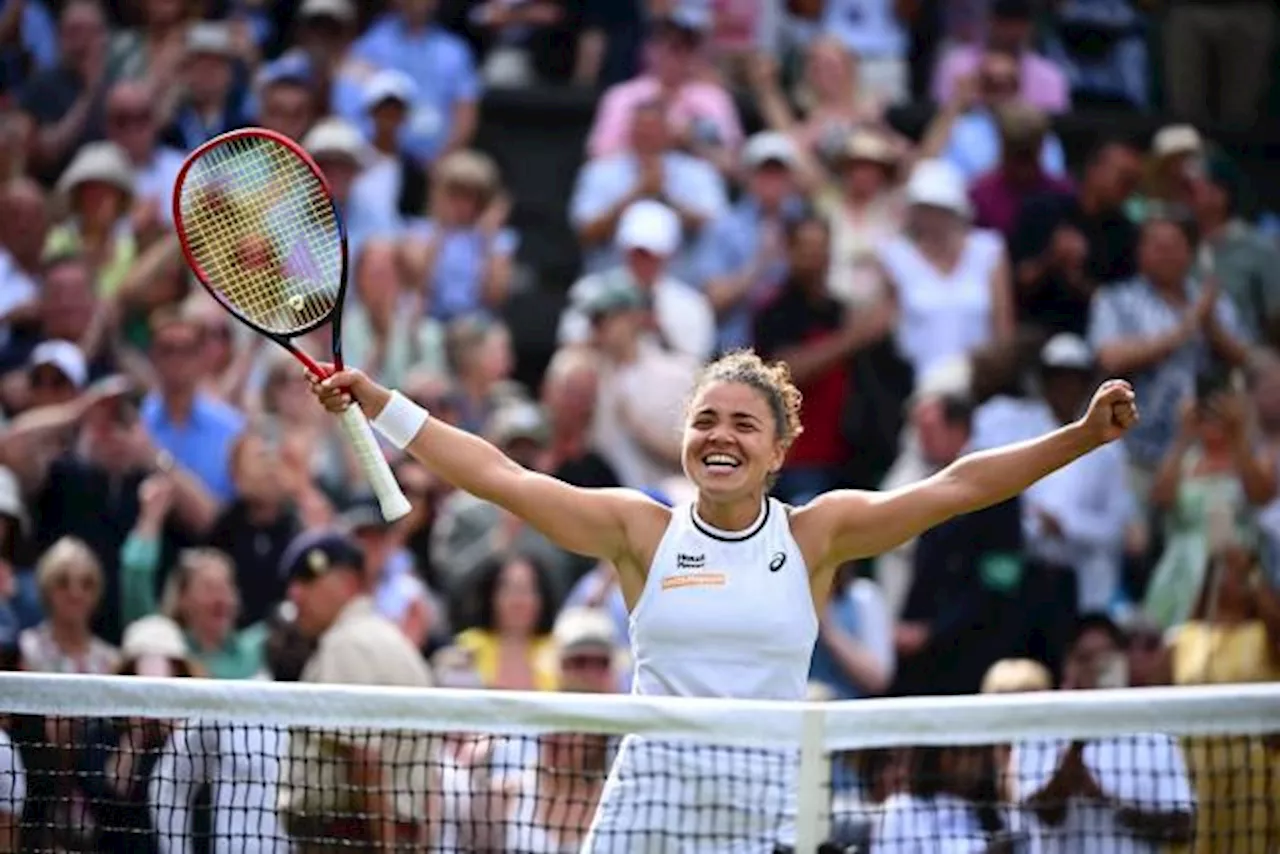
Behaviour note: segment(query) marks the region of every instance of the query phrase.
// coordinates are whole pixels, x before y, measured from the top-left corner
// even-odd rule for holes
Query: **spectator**
[[[1070,85],[1070,97],[1078,104],[1088,103],[1119,106],[1144,110],[1148,107],[1151,72],[1148,56],[1147,19],[1141,8],[1147,4],[1130,0],[1070,0],[1055,5],[1050,26],[1045,38],[1045,56],[1064,73]]]
[[[1154,471],[1176,437],[1180,405],[1193,393],[1196,376],[1219,365],[1242,365],[1246,355],[1245,340],[1230,300],[1211,282],[1201,287],[1190,278],[1194,241],[1185,224],[1166,218],[1148,220],[1143,226],[1139,245],[1137,278],[1099,292],[1092,303],[1088,339],[1097,354],[1099,365],[1106,374],[1128,376],[1145,403],[1143,421],[1125,439],[1131,462],[1131,486],[1141,512],[1145,514]]]
[[[626,282],[609,282],[585,297],[580,307],[592,330],[591,347],[601,366],[600,397],[592,430],[594,447],[598,448],[625,487],[645,489],[661,488],[665,480],[681,473],[678,442],[679,422],[696,374],[697,363],[687,357],[665,351],[644,331],[649,319],[643,294]]]
[[[903,7],[888,0],[873,0],[869,3],[852,0],[834,0],[825,4],[823,16],[823,31],[839,40],[850,52],[858,57],[859,73],[866,91],[888,103],[897,103],[909,94],[909,71],[907,63],[907,39],[901,20]]]
[[[183,630],[184,654],[210,677],[220,679],[243,679],[259,677],[263,673],[265,629],[260,623],[241,630],[236,629],[240,607],[240,592],[235,585],[235,569],[226,555],[211,549],[188,549],[180,553],[177,564],[165,576],[161,600],[156,600],[159,546],[154,536],[135,530],[123,548],[121,557],[122,579],[121,610],[125,620],[131,622],[159,611]],[[172,489],[166,482],[153,480],[144,484],[143,505],[171,499],[146,495],[147,491]],[[139,518],[147,518],[145,508]]]
[[[407,74],[413,81],[417,94],[402,141],[405,151],[425,165],[452,151],[469,147],[477,130],[480,85],[470,50],[464,41],[432,22],[437,7],[433,0],[403,0],[394,10],[382,14],[355,43],[352,50],[352,59],[366,62],[377,68],[391,68]]]
[[[426,210],[429,196],[427,172],[415,159],[403,151],[401,140],[416,94],[412,79],[399,71],[380,71],[370,77],[363,89],[362,104],[364,115],[371,127],[368,133],[371,162],[354,191],[370,209],[381,206],[379,220],[390,224],[387,230],[393,230]]]
[[[795,146],[779,132],[763,132],[752,137],[744,147],[742,160],[747,176],[745,191],[736,205],[709,225],[700,238],[696,264],[698,282],[718,317],[716,351],[723,352],[751,345],[751,317],[754,310],[771,299],[786,272],[784,229],[806,209],[797,184],[795,173],[800,164]]]
[[[753,337],[762,357],[785,361],[806,401],[807,429],[795,439],[773,491],[782,501],[799,506],[840,485],[851,451],[841,426],[852,390],[850,363],[855,354],[890,335],[895,309],[888,302],[864,311],[847,309],[828,293],[827,277],[830,266],[830,237],[826,223],[814,216],[789,225],[786,236],[789,261],[785,282],[774,300],[760,308],[754,318]]]
[[[17,479],[9,469],[0,468],[0,651],[18,658],[18,640],[20,632],[38,625],[42,617],[39,588],[35,572],[19,562],[25,555],[30,524]]]
[[[635,289],[652,311],[652,321],[648,325],[657,343],[668,350],[700,361],[710,357],[715,345],[715,321],[710,301],[675,275],[668,274],[679,241],[680,227],[676,211],[649,199],[629,205],[621,215],[614,242],[623,259],[619,266],[584,276],[569,290],[570,303],[560,321],[558,336],[561,346],[586,344],[591,334],[584,307],[605,290]]]
[[[1141,168],[1137,153],[1127,144],[1107,141],[1094,150],[1086,162],[1079,194],[1050,193],[1025,200],[1010,242],[1020,322],[1051,334],[1059,332],[1086,333],[1090,302],[1098,287],[1131,278],[1136,272],[1138,229],[1124,212],[1124,205],[1137,188]]]
[[[1264,0],[1244,0],[1226,7],[1203,0],[1180,0],[1171,4],[1163,30],[1169,106],[1174,113],[1193,121],[1217,120],[1243,129],[1253,125],[1270,84],[1275,40],[1275,9]]]
[[[1041,582],[1052,582],[1045,599],[1044,634],[1055,624],[1062,625],[1062,614],[1106,612],[1119,603],[1125,530],[1133,511],[1126,478],[1127,458],[1121,445],[1111,445],[1101,448],[1038,483],[1024,494],[1024,526],[1029,554],[1040,564],[1035,570]],[[1039,354],[1041,400],[1036,400],[1034,411],[1018,411],[1019,427],[1031,433],[1047,432],[1072,422],[1084,412],[1097,381],[1096,357],[1082,339],[1069,333],[1060,333],[1047,342]],[[1049,663],[1056,666],[1061,649],[1054,642]],[[1065,644],[1066,634],[1056,641]]]
[[[46,258],[81,253],[93,268],[98,294],[109,299],[118,291],[135,260],[137,251],[136,233],[130,215],[137,185],[135,172],[125,151],[111,141],[86,145],[80,149],[58,182],[58,190],[65,197],[70,216],[49,232],[44,249]]]
[[[1212,550],[1189,620],[1168,634],[1174,685],[1273,682],[1280,678],[1280,601],[1273,577],[1263,577],[1256,552],[1234,535],[1224,535]],[[1245,736],[1207,736],[1188,740],[1186,751],[1199,802],[1195,821],[1195,854],[1207,854],[1217,848],[1216,839],[1241,839],[1244,851],[1261,853],[1272,847],[1280,836],[1275,817],[1266,808],[1278,794],[1270,752],[1261,738]]]
[[[832,265],[828,280],[828,288],[833,296],[854,308],[872,306],[888,296],[884,272],[877,260],[876,249],[895,237],[902,230],[904,213],[899,192],[900,157],[884,134],[863,130],[850,136],[845,147],[834,156],[838,195],[833,197],[828,212],[832,241]]]
[[[532,3],[509,3],[502,0],[470,0],[463,5],[467,8],[467,28],[483,48],[482,76],[489,85],[513,88],[526,87],[536,83],[541,79],[552,82],[571,68],[574,48],[575,5],[557,0],[538,0]]]
[[[164,133],[164,142],[181,150],[189,151],[221,133],[247,124],[247,95],[242,78],[244,72],[236,65],[237,55],[230,26],[220,22],[196,22],[187,31],[182,77],[184,94],[175,110],[173,120]]]
[[[448,574],[443,586],[455,598],[464,598],[477,582],[476,572],[488,561],[516,549],[536,560],[549,575],[554,595],[547,607],[552,607],[571,583],[578,560],[552,543],[541,534],[494,504],[464,492],[455,491],[442,501],[437,522],[432,533],[432,556],[435,564]],[[536,406],[525,401],[511,401],[498,408],[491,419],[484,435],[519,464],[536,472],[544,459],[549,436],[546,417]]]
[[[193,11],[180,0],[145,0],[139,4],[140,19],[138,28],[117,31],[111,40],[107,64],[108,78],[113,82],[121,80],[140,80],[154,93],[154,102],[162,125],[166,123],[178,91],[179,71],[185,51],[186,30]]]
[[[262,67],[256,78],[256,119],[262,127],[274,131],[301,142],[322,113],[321,103],[312,88],[313,78],[310,66],[303,56],[288,55]]]
[[[227,458],[236,493],[221,509],[209,532],[207,544],[231,557],[240,598],[240,627],[246,627],[264,620],[283,598],[286,589],[278,571],[279,563],[288,544],[300,531],[305,521],[315,526],[326,521],[325,515],[305,511],[309,503],[298,491],[314,489],[308,471],[290,472],[295,482],[281,475],[284,468],[279,438],[266,423],[255,421],[250,423],[232,445]]]
[[[475,316],[458,318],[447,330],[445,346],[447,364],[456,382],[454,400],[460,426],[474,433],[481,433],[501,404],[514,396],[509,380],[514,359],[509,331],[502,323]]]
[[[322,741],[317,733],[301,730],[291,732],[286,758],[280,774],[279,816],[301,854],[318,854],[339,839],[368,846],[426,845],[430,791],[439,791],[439,780],[432,780],[429,740],[415,733],[378,735],[365,732],[331,734]],[[298,629],[318,642],[301,675],[301,682],[378,685],[424,688],[433,686],[432,674],[420,654],[394,624],[378,614],[371,599],[364,594],[364,555],[349,539],[322,531],[299,535],[287,550],[280,567],[289,580],[289,598],[297,609]]]
[[[1139,224],[1151,216],[1170,216],[1172,211],[1193,208],[1195,183],[1202,173],[1205,143],[1199,132],[1191,125],[1169,125],[1160,129],[1153,138],[1141,195],[1131,199],[1128,205],[1129,215]]]
[[[43,253],[49,227],[49,214],[44,194],[38,185],[29,179],[19,178],[10,182],[0,193],[0,304],[0,345],[7,343],[15,327],[27,326],[36,320],[39,302],[38,295]]]
[[[822,168],[829,154],[839,155],[844,144],[854,132],[864,129],[883,129],[883,105],[862,88],[860,59],[835,36],[822,36],[813,40],[807,47],[800,101],[804,108],[804,116],[796,116],[782,87],[778,65],[765,54],[759,54],[751,68],[751,83],[763,117],[771,130],[789,135],[796,147],[797,158],[805,176],[811,179],[822,174]]]
[[[51,184],[70,161],[78,149],[90,140],[101,138],[103,131],[102,104],[108,79],[107,74],[108,32],[99,0],[70,0],[63,5],[58,24],[58,64],[38,72],[27,81],[20,98],[21,109],[32,121],[35,131],[31,152],[35,175],[44,184]]]
[[[970,227],[971,207],[958,171],[943,161],[923,161],[916,166],[904,192],[909,206],[906,231],[880,248],[880,261],[887,272],[901,312],[898,321],[898,345],[919,378],[950,358],[964,355],[984,344],[1011,340],[1014,328],[1014,310],[1009,266],[1003,241],[994,233]]]
[[[303,141],[303,146],[321,168],[346,224],[349,257],[359,263],[363,248],[368,240],[391,226],[388,222],[380,221],[378,209],[369,206],[368,196],[356,192],[355,188],[363,177],[370,162],[367,144],[354,126],[340,119],[326,118],[316,123],[307,133]]]
[[[583,693],[614,693],[620,690],[620,681],[628,659],[625,648],[617,646],[613,621],[599,608],[579,607],[565,607],[556,619],[553,629],[553,638],[558,664],[558,691]]]
[[[334,115],[359,126],[364,119],[362,105],[364,83],[371,73],[368,63],[355,59],[351,56],[357,21],[355,6],[348,0],[305,0],[296,9],[294,37],[296,55],[305,59],[311,76],[311,84],[320,104],[326,105]]]
[[[214,499],[220,502],[230,499],[234,493],[229,461],[232,444],[244,427],[244,415],[200,389],[206,367],[200,360],[204,331],[186,307],[160,312],[153,316],[151,353],[157,373],[157,388],[142,401],[140,413],[144,427],[159,448],[172,456],[173,460],[197,476]]]
[[[1056,64],[1030,50],[1034,33],[1033,3],[1028,0],[992,0],[985,48],[987,52],[1003,53],[1014,58],[1015,66],[1011,92],[1029,104],[1051,114],[1065,113],[1071,105],[1067,78]],[[937,103],[950,103],[962,87],[962,79],[978,70],[983,63],[983,47],[957,44],[940,59],[934,76],[933,97]]]
[[[895,695],[975,693],[988,667],[1004,657],[1022,657],[1025,648],[1023,538],[1018,497],[974,514],[958,518],[920,535],[914,548],[910,584],[893,640],[899,663],[892,690]],[[953,395],[932,399],[918,417],[921,444],[926,461],[939,470],[967,449],[972,433],[972,405]]]
[[[172,217],[171,199],[174,185],[183,161],[182,153],[161,144],[158,137],[159,127],[153,113],[154,108],[153,93],[144,85],[134,80],[116,83],[108,92],[105,109],[107,139],[119,146],[129,159],[134,176],[132,197],[134,202],[133,230],[139,239],[150,242],[162,227],[171,223]]]
[[[585,488],[605,488],[619,486],[617,476],[601,454],[591,446],[590,430],[598,408],[600,371],[589,353],[575,349],[562,349],[553,356],[544,375],[541,399],[549,425],[549,439],[540,468],[560,480]]]
[[[832,699],[847,700],[882,695],[891,684],[895,665],[893,643],[892,620],[883,597],[873,581],[859,577],[853,567],[841,569],[826,610],[819,616],[819,637],[810,671],[810,681],[820,683],[832,691]]]
[[[1234,525],[1250,517],[1252,509],[1265,506],[1277,496],[1277,462],[1268,452],[1256,450],[1249,420],[1248,399],[1211,375],[1198,377],[1194,398],[1184,403],[1178,433],[1156,471],[1151,492],[1151,503],[1165,514],[1164,550],[1154,571],[1145,604],[1145,613],[1166,630],[1187,620],[1192,614],[1197,590],[1202,588],[1215,534],[1214,525],[1224,518]]]
[[[23,669],[28,671],[101,674],[112,673],[120,662],[120,653],[93,633],[91,625],[95,613],[102,601],[104,584],[102,569],[95,555],[84,542],[72,537],[65,537],[54,543],[37,564],[36,578],[46,617],[38,626],[23,631],[18,640]]]
[[[1165,845],[1190,841],[1197,805],[1178,742],[1166,735],[1153,733],[1066,744],[1026,743],[1017,745],[1011,764],[1016,801],[1034,815],[1037,832],[1048,846],[1071,854],[1094,850],[1163,851]],[[1104,615],[1082,615],[1069,648],[1062,679],[1062,687],[1071,691],[1127,687],[1123,632]]]
[[[503,191],[495,163],[483,153],[460,149],[442,158],[433,169],[433,185],[428,218],[411,225],[404,249],[407,276],[430,316],[446,323],[462,316],[480,313],[499,315],[512,287],[514,257],[520,241],[516,232],[507,226],[512,204]]]
[[[1047,174],[1040,163],[1040,155],[1049,132],[1048,117],[1031,107],[1014,102],[1001,106],[996,115],[1000,136],[1000,162],[996,168],[978,177],[969,188],[973,204],[975,225],[998,231],[1007,238],[1011,237],[1019,222],[1024,204],[1028,199],[1045,194],[1071,195],[1074,187],[1068,180]]]
[[[985,55],[974,77],[963,79],[950,100],[945,102],[928,126],[922,148],[925,157],[940,156],[959,168],[967,184],[997,166],[1001,159],[1000,136],[996,116],[1005,105],[1019,103],[1033,104],[1018,98],[1018,66],[1008,54],[992,52]],[[1045,172],[1053,176],[1063,176],[1066,170],[1065,156],[1060,140],[1051,132],[1045,138],[1040,153],[1040,164]]]
[[[629,107],[628,131],[629,150],[618,149],[584,164],[576,179],[569,210],[570,220],[585,251],[584,266],[588,273],[597,273],[617,263],[617,250],[610,251],[609,245],[616,242],[620,220],[626,211],[641,200],[657,200],[676,212],[681,222],[673,244],[682,250],[673,263],[679,276],[689,262],[693,242],[704,226],[722,214],[728,205],[723,181],[709,162],[676,149],[660,103],[654,99]]]
[[[1199,273],[1201,277],[1214,276],[1220,282],[1223,292],[1232,299],[1239,319],[1252,340],[1263,342],[1274,340],[1280,331],[1280,249],[1240,215],[1240,204],[1244,190],[1243,177],[1226,156],[1218,154],[1207,158],[1204,174],[1194,182],[1193,201],[1197,225],[1210,261],[1206,270],[1202,251]]]
[[[669,128],[679,147],[687,148],[691,154],[710,161],[727,173],[732,169],[732,159],[742,138],[741,126],[733,100],[721,86],[700,74],[702,45],[711,24],[709,10],[685,3],[676,3],[653,23],[647,51],[651,72],[609,88],[602,97],[587,141],[587,154],[592,159],[613,157],[624,153],[629,144],[636,149],[638,111],[646,108],[657,112],[656,122]]]
[[[453,641],[462,650],[469,654],[483,687],[516,690],[556,690],[557,671],[550,634],[555,613],[553,588],[546,570],[535,560],[518,554],[494,555],[474,571],[472,627],[459,633]]]

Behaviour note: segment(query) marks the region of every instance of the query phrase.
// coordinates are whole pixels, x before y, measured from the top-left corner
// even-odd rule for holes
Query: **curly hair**
[[[786,447],[790,446],[803,431],[801,420],[802,394],[793,381],[787,364],[780,361],[767,363],[751,350],[735,350],[706,365],[695,382],[691,398],[708,385],[717,382],[737,383],[753,388],[765,398],[773,417],[776,434]]]

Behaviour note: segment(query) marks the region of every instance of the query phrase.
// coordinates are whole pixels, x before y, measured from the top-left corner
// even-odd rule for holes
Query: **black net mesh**
[[[801,769],[800,740],[775,749],[601,733],[600,721],[586,717],[548,733],[544,714],[532,714],[528,735],[477,732],[494,710],[480,706],[475,721],[458,730],[315,726],[205,718],[14,714],[0,715],[0,851],[225,854],[233,852],[579,852],[766,852],[1187,852],[1191,854],[1269,854],[1280,851],[1280,716],[1273,734],[1235,735],[1135,734],[1082,738],[999,738],[999,716],[992,714],[992,744],[890,747],[817,753],[817,775]],[[1100,694],[1096,716],[1106,718],[1106,698]],[[0,690],[0,710],[11,695]]]

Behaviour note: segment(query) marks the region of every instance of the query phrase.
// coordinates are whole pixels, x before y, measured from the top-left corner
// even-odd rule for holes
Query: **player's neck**
[[[711,527],[728,532],[746,531],[760,516],[764,496],[754,495],[748,497],[722,502],[714,501],[704,496],[699,496],[695,508],[699,519]]]

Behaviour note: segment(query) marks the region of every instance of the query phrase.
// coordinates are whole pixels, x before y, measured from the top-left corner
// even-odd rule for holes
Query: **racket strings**
[[[322,182],[298,156],[283,144],[264,137],[241,135],[211,148],[192,164],[180,188],[180,211],[188,248],[209,287],[236,312],[260,328],[278,334],[291,334],[322,322],[335,307],[343,272],[340,226],[331,200]]]

